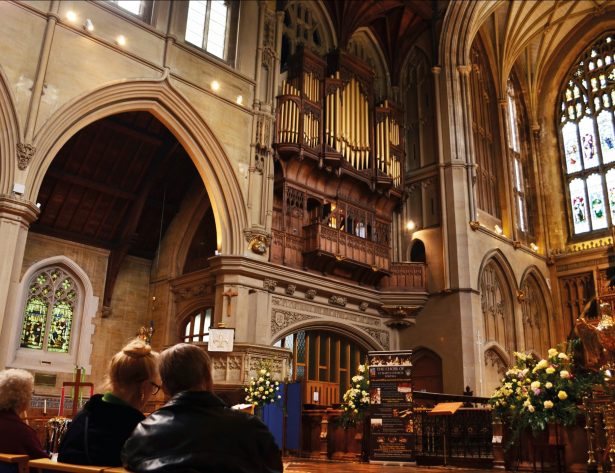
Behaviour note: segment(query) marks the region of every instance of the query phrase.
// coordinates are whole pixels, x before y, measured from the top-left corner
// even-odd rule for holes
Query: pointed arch
[[[86,373],[91,374],[92,337],[94,332],[93,320],[98,310],[99,298],[94,293],[90,278],[84,269],[71,259],[63,255],[57,255],[37,261],[25,271],[16,289],[17,296],[9,307],[9,331],[11,338],[7,346],[7,365],[21,368],[55,372],[72,372],[75,366],[85,367]],[[23,310],[27,302],[29,285],[33,277],[42,270],[52,267],[60,267],[73,277],[82,295],[75,310],[72,325],[72,332],[69,352],[64,354],[56,353],[42,353],[37,350],[33,352],[19,349],[19,341],[21,332],[23,316]],[[47,364],[41,364],[43,354]]]
[[[19,122],[16,114],[14,97],[9,86],[9,80],[0,66],[0,168],[2,171],[0,174],[0,195],[11,193],[15,177],[17,156],[17,146],[20,140]]]
[[[421,346],[414,349],[412,354],[413,374],[413,389],[416,391],[424,390],[430,392],[443,392],[443,381],[442,358],[434,350]]]
[[[387,62],[380,45],[370,29],[366,27],[360,27],[352,34],[347,47],[348,51],[368,64],[369,64],[375,73],[375,79],[374,83],[375,87],[377,100],[381,100],[390,96],[391,84]]]
[[[513,296],[517,288],[512,270],[506,259],[500,250],[494,250],[483,259],[479,274],[478,286],[481,298],[481,306],[483,325],[483,332],[485,344],[494,343],[504,348],[504,353],[511,353],[517,349],[517,334],[514,311],[514,301]]]
[[[539,270],[534,265],[526,269],[521,279],[520,288],[520,293],[521,311],[524,339],[524,346],[526,351],[530,351],[541,357],[545,357],[549,348],[551,348],[557,341],[555,335],[555,325],[551,317],[552,309],[550,294],[547,284]]]
[[[484,366],[483,395],[491,395],[498,386],[499,386],[501,378],[503,377],[511,363],[511,358],[503,347],[497,343],[493,342],[494,343],[486,344],[484,352]]]
[[[151,113],[165,125],[175,136],[191,158],[203,181],[214,210],[219,250],[229,254],[239,254],[244,247],[242,231],[247,225],[247,213],[244,203],[243,194],[230,160],[204,119],[184,96],[177,91],[167,80],[155,81],[143,81],[114,83],[78,97],[57,111],[35,137],[34,141],[37,151],[31,164],[34,171],[28,177],[26,184],[26,197],[35,201],[46,171],[62,146],[80,129],[104,117],[128,111],[146,111]]]

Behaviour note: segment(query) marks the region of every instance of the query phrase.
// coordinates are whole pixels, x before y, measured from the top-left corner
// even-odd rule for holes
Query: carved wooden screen
[[[589,300],[594,296],[594,285],[593,274],[590,272],[567,276],[559,277],[560,294],[562,306],[564,336],[571,334],[576,320]]]
[[[495,90],[489,66],[485,61],[488,56],[478,39],[473,46],[471,51],[472,63],[472,69],[470,78],[472,111],[472,124],[477,170],[476,194],[478,207],[493,216],[499,218],[501,214],[499,201],[496,162],[496,152],[498,140],[498,119]]]

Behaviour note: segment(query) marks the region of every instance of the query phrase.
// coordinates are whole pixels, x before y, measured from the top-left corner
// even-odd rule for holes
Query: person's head
[[[32,397],[34,382],[33,375],[24,370],[18,369],[7,369],[0,372],[0,410],[11,410],[17,413],[23,412],[29,405]]]
[[[112,393],[138,409],[142,409],[151,396],[157,392],[160,384],[158,372],[158,353],[151,350],[151,346],[140,339],[134,339],[121,349],[122,350],[114,355],[110,363],[107,377],[109,387]]]
[[[211,390],[213,385],[211,367],[211,360],[209,356],[203,349],[196,346],[184,343],[180,343],[169,348],[163,351],[160,356],[160,364],[159,368],[163,386],[166,393],[172,396],[183,391],[192,391]]]

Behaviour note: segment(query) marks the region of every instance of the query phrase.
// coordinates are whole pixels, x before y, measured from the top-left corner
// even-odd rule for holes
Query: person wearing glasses
[[[142,412],[150,398],[158,392],[161,384],[158,372],[158,353],[152,351],[150,345],[137,338],[128,343],[121,351],[114,355],[109,365],[106,382],[108,389],[103,395],[98,394],[93,396],[71,422],[60,444],[57,461],[83,465],[121,466],[120,453],[123,445],[134,429],[145,417]]]
[[[160,374],[164,392],[172,398],[167,403],[139,424],[125,444],[122,455],[125,468],[133,472],[146,473],[207,472],[218,473],[281,473],[283,469],[280,451],[271,432],[258,418],[227,407],[212,391],[213,387],[211,359],[203,349],[195,345],[180,343],[164,350],[160,356]]]

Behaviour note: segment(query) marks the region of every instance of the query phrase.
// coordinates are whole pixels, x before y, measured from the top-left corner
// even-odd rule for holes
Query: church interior
[[[109,359],[135,335],[146,337],[156,351],[184,341],[210,350],[216,392],[236,404],[248,380],[265,362],[277,380],[300,384],[304,451],[348,458],[358,451],[322,445],[323,412],[334,415],[359,366],[370,351],[412,350],[414,392],[489,398],[518,351],[542,357],[573,335],[575,322],[592,298],[615,296],[610,284],[615,244],[615,3],[608,0],[257,0],[21,0],[0,3],[0,368],[22,368],[35,375],[35,393],[29,414],[34,418],[57,413],[65,384],[78,380],[99,390]],[[213,351],[211,344],[227,342],[230,329],[230,350]],[[152,405],[165,403],[161,392]]]

